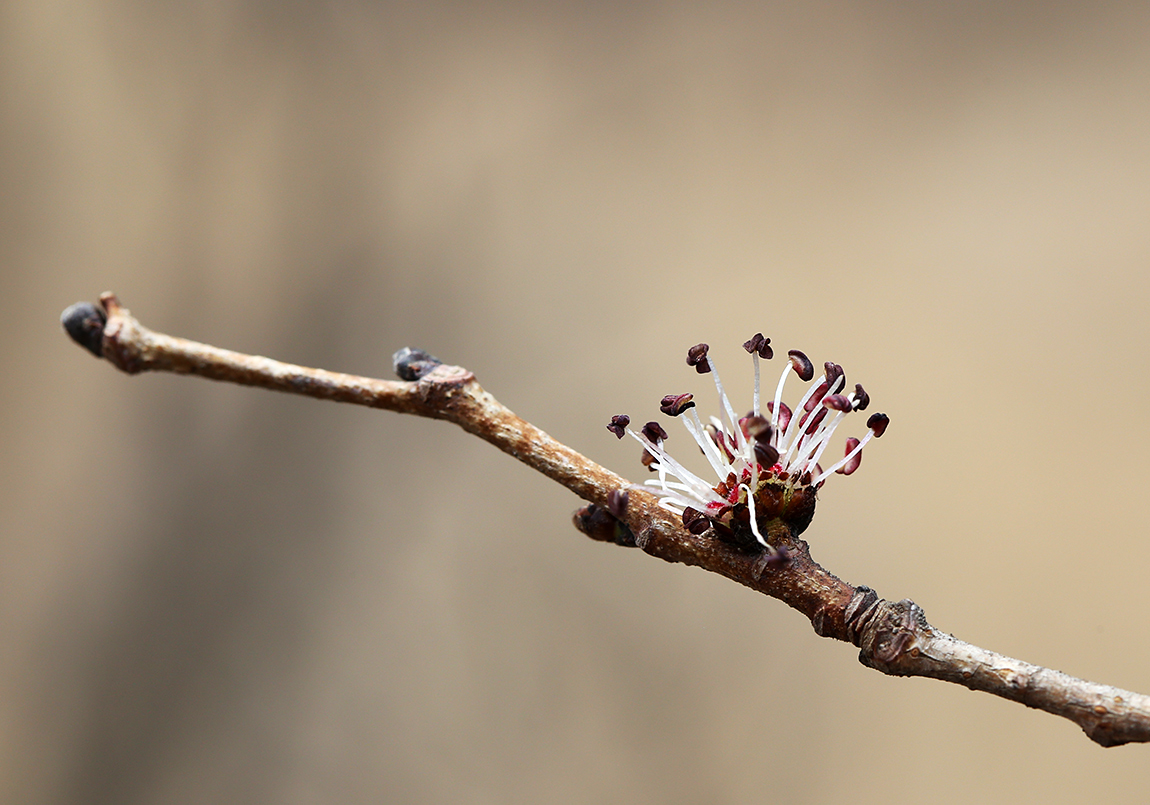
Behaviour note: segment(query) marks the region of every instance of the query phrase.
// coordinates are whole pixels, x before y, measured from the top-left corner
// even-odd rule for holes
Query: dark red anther
[[[607,508],[610,513],[618,519],[622,519],[625,514],[628,502],[628,492],[623,489],[612,489],[608,495]]]
[[[610,431],[616,435],[620,440],[625,434],[625,430],[631,421],[628,415],[617,415],[612,417],[610,423],[605,427]]]
[[[804,433],[810,435],[814,433],[825,417],[827,413],[827,408],[819,408],[816,414],[810,415],[801,423]]]
[[[689,348],[687,356],[687,364],[696,368],[696,371],[701,374],[710,372],[710,366],[707,354],[710,347],[705,343],[701,343]]]
[[[661,441],[664,441],[670,437],[658,422],[652,421],[645,424],[641,432],[646,439],[653,443],[657,443]]]
[[[725,433],[721,431],[712,424],[704,425],[704,432],[707,436],[726,456],[728,461],[733,460],[734,455],[733,448],[733,440]]]
[[[755,441],[753,449],[757,463],[762,467],[769,468],[775,465],[778,461],[779,457],[779,453],[776,448],[765,442],[761,442]]]
[[[740,422],[744,435],[753,440],[758,442],[769,443],[773,436],[773,429],[769,420],[761,416],[749,416],[742,419]]]
[[[680,415],[690,408],[695,407],[693,400],[693,394],[670,395],[663,397],[660,403],[660,411],[669,416],[676,417]]]
[[[770,338],[765,338],[762,333],[757,333],[748,341],[743,344],[744,349],[751,354],[757,353],[761,358],[770,360],[773,356],[773,350],[770,345]]]
[[[711,521],[702,513],[690,507],[686,507],[682,515],[682,523],[689,533],[697,536],[702,534],[711,528]]]
[[[859,451],[856,455],[835,472],[844,475],[849,475],[858,469],[861,463],[862,451]],[[859,445],[859,439],[850,436],[846,441],[844,456],[848,455]]]
[[[791,350],[787,353],[792,366],[797,375],[805,382],[809,381],[813,378],[814,370],[813,364],[805,354],[798,350]]]
[[[889,418],[886,414],[880,413],[874,413],[867,421],[867,427],[873,431],[875,438],[881,437],[885,431],[889,423]]]
[[[805,412],[810,412],[819,404],[829,388],[828,382],[824,379],[815,387],[815,391],[808,397],[803,407]]]
[[[779,411],[777,423],[778,427],[781,431],[785,431],[792,417],[792,411],[785,403],[780,401],[779,406]],[[774,402],[767,402],[767,409],[769,413],[774,414]]]
[[[841,366],[829,361],[824,363],[825,376],[830,387],[834,387],[836,382],[842,377],[845,388],[845,373]]]
[[[870,402],[869,396],[860,384],[856,384],[854,398],[855,396],[854,409],[860,411],[865,410],[868,406]]]
[[[839,394],[832,394],[823,398],[822,403],[824,407],[841,412],[848,412],[854,409],[851,402],[846,396]]]
[[[656,457],[648,451],[644,450],[641,457],[641,462],[649,471],[653,472],[657,471],[655,466],[654,466],[657,461]]]

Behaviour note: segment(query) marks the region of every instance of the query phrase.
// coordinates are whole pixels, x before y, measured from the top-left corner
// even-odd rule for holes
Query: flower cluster
[[[769,339],[757,334],[743,345],[754,362],[754,398],[751,413],[737,418],[704,343],[690,348],[686,361],[700,373],[712,374],[721,404],[719,414],[703,425],[690,394],[672,395],[662,398],[660,409],[664,414],[680,418],[719,479],[714,484],[693,473],[668,454],[663,445],[669,436],[657,422],[649,422],[638,432],[628,429],[629,417],[615,416],[607,427],[620,438],[627,432],[644,445],[644,462],[658,477],[645,482],[661,491],[660,505],[682,517],[685,528],[697,535],[713,529],[718,538],[748,548],[765,550],[785,561],[786,551],[777,543],[804,531],[814,514],[816,492],[831,474],[851,475],[861,463],[862,449],[871,439],[881,437],[890,419],[883,413],[871,414],[866,423],[868,430],[862,438],[847,438],[843,457],[824,469],[819,463],[838,425],[852,412],[866,410],[870,398],[859,383],[848,393],[843,368],[827,361],[822,376],[810,387],[793,410],[782,401],[783,387],[791,371],[807,384],[815,378],[815,368],[801,351],[788,351],[788,362],[770,400],[760,404],[760,360],[774,357]]]

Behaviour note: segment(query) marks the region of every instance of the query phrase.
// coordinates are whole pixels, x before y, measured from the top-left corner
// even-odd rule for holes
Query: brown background
[[[759,328],[786,347],[841,363],[893,420],[854,477],[829,481],[809,536],[817,557],[846,579],[920,602],[936,625],[982,645],[1097,680],[1150,693],[1147,305],[1150,301],[1150,9],[1145,4],[1023,3],[566,4],[39,1],[0,5],[0,265],[4,274],[0,600],[0,801],[25,803],[694,802],[958,801],[1144,802],[1150,783],[1150,747],[1098,748],[1064,721],[939,682],[890,679],[858,666],[851,647],[820,640],[796,613],[717,577],[588,541],[568,526],[573,496],[449,425],[170,376],[124,377],[69,344],[56,323],[65,305],[112,288],[147,325],[216,344],[328,368],[387,377],[392,350],[414,344],[472,369],[501,400],[563,441],[638,479],[637,446],[611,438],[602,425],[621,410],[646,420],[662,394],[692,390],[713,411],[708,387],[682,363],[686,346],[707,340],[740,407],[749,404],[750,365],[738,345]]]

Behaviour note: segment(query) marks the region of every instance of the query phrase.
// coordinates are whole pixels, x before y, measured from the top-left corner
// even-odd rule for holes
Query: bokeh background
[[[638,449],[603,430],[612,413],[651,418],[663,393],[693,391],[711,408],[708,385],[682,362],[687,346],[707,340],[735,399],[749,401],[750,363],[738,345],[755,331],[844,367],[893,421],[854,477],[829,480],[809,536],[816,557],[845,579],[919,602],[936,625],[980,645],[1100,681],[1150,693],[1148,445],[1150,434],[1150,7],[1143,3],[453,3],[9,0],[0,5],[0,264],[4,279],[0,589],[0,801],[26,803],[709,802],[1146,802],[1150,748],[1099,749],[1067,722],[938,681],[890,679],[858,665],[852,647],[819,639],[797,613],[715,576],[588,540],[569,526],[574,496],[450,425],[181,377],[121,375],[70,344],[57,325],[63,307],[113,289],[147,326],[231,348],[336,370],[389,377],[392,351],[413,344],[473,370],[495,396],[554,436],[637,480]]]

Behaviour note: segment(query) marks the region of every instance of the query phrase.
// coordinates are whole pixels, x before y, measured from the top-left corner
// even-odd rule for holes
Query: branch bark
[[[866,586],[852,586],[823,568],[811,556],[807,542],[789,535],[776,535],[791,559],[781,567],[766,563],[764,557],[705,535],[693,535],[683,528],[679,518],[658,506],[655,495],[579,454],[513,413],[480,387],[471,371],[443,364],[417,351],[396,365],[403,381],[388,381],[314,369],[222,349],[153,331],[140,324],[112,293],[104,293],[98,307],[82,302],[66,310],[61,320],[72,339],[125,372],[167,371],[451,421],[570,489],[589,504],[574,515],[575,526],[592,538],[635,547],[666,561],[702,567],[786,603],[809,619],[817,634],[856,645],[861,663],[889,675],[932,677],[995,695],[1072,720],[1102,747],[1150,741],[1150,696],[1091,682],[975,647],[929,625],[921,608],[908,599],[887,602]]]

